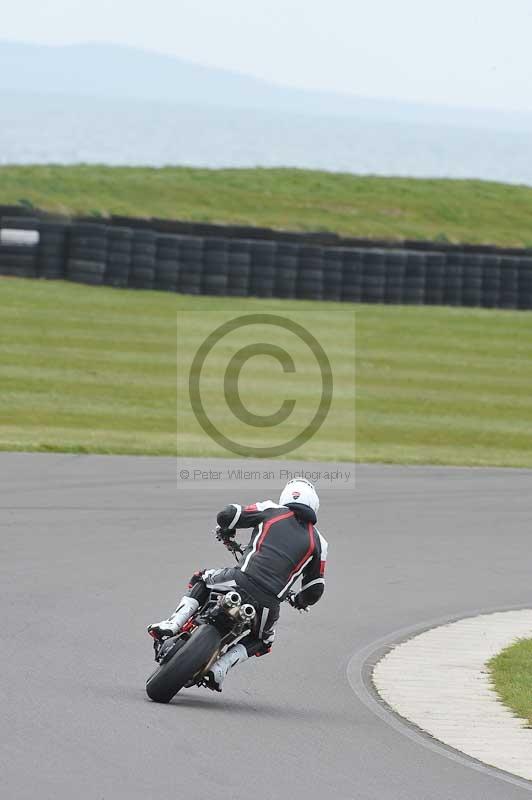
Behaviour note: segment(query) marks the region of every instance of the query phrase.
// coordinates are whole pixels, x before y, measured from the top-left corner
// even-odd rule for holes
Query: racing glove
[[[222,528],[218,525],[217,525],[214,531],[216,538],[223,543],[226,548],[231,552],[238,552],[240,549],[236,543],[233,538],[236,534],[236,530],[230,530]]]
[[[299,600],[299,595],[294,592],[290,592],[287,598],[290,605],[297,610],[301,612],[309,612],[308,606],[301,604]]]

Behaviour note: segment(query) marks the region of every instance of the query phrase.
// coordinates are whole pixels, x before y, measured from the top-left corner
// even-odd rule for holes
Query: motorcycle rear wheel
[[[185,645],[177,651],[169,661],[159,666],[147,680],[146,691],[148,695],[154,702],[167,703],[208,664],[215,654],[220,645],[221,639],[220,633],[213,627],[207,624],[199,627],[191,636]]]

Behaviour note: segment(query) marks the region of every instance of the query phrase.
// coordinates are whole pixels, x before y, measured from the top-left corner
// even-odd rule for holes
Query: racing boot
[[[160,639],[163,637],[175,635],[199,608],[199,604],[196,599],[185,595],[172,615],[167,619],[155,624],[148,626],[148,633],[155,639]]]
[[[242,662],[248,658],[247,649],[241,644],[237,644],[231,648],[220,658],[216,661],[207,673],[205,677],[205,685],[209,688],[215,691],[221,692],[223,683],[227,674],[231,668]]]

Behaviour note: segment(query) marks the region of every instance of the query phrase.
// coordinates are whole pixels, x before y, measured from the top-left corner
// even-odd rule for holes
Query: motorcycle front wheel
[[[154,702],[167,703],[188,683],[199,673],[203,670],[215,654],[220,645],[221,639],[220,633],[209,624],[199,626],[183,647],[179,649],[169,661],[159,666],[147,680],[146,689],[147,694]]]

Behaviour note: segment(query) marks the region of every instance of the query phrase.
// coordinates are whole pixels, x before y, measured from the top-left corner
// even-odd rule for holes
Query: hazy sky
[[[20,0],[15,3],[4,1],[0,16],[0,38],[45,43],[67,43],[91,41],[122,43],[167,53],[203,64],[228,68],[291,86],[337,90],[360,95],[411,100],[463,106],[532,111],[532,0],[320,0],[225,0],[46,0]]]

